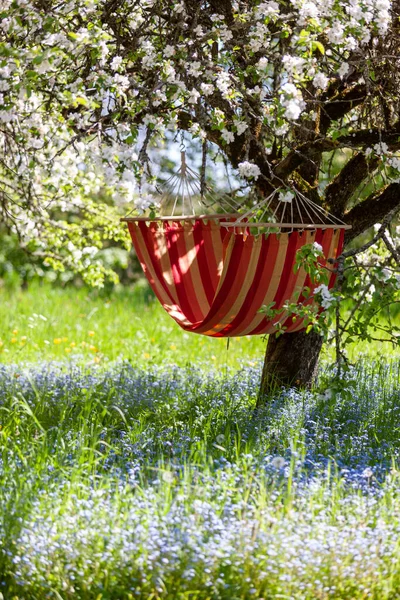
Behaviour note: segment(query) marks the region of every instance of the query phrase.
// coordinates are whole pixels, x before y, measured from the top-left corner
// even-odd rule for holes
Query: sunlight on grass
[[[123,357],[138,365],[165,363],[183,365],[189,364],[194,360],[211,368],[223,368],[261,360],[266,342],[260,337],[235,338],[230,340],[228,349],[226,339],[213,339],[184,332],[164,311],[147,287],[139,285],[134,290],[123,290],[107,298],[86,289],[54,289],[50,287],[37,287],[9,296],[3,292],[0,307],[0,354],[2,362],[46,360],[79,358],[88,362],[103,363]]]
[[[4,290],[1,294],[0,313],[0,357],[2,362],[33,362],[39,360],[76,360],[97,364],[103,364],[123,358],[130,360],[134,365],[168,364],[187,365],[194,362],[210,369],[248,365],[252,366],[263,359],[266,343],[265,338],[261,336],[221,339],[186,333],[166,314],[146,285],[141,283],[133,289],[123,289],[107,297],[86,289],[59,289],[48,286],[35,287],[9,295]],[[349,359],[356,360],[360,352],[373,356],[379,353],[390,355],[399,354],[390,344],[353,344],[349,351]],[[334,348],[325,349],[324,354],[331,362],[334,358]]]

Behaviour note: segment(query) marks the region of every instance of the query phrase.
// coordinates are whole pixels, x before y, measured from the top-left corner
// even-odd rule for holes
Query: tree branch
[[[347,213],[344,218],[346,223],[352,226],[352,229],[346,232],[345,243],[347,244],[352,240],[375,224],[380,222],[388,217],[392,218],[400,209],[400,183],[391,183],[381,193],[370,195],[366,200],[358,204]]]
[[[274,169],[274,174],[278,177],[285,179],[295,170],[305,162],[311,160],[315,159],[317,160],[322,152],[334,150],[339,147],[338,143],[330,139],[324,138],[303,144],[289,152],[283,160],[278,163]]]
[[[361,147],[365,149],[379,143],[386,143],[391,151],[395,151],[400,149],[400,124],[398,121],[395,126],[391,131],[373,130],[363,130],[347,135],[341,136],[335,140],[328,138],[320,138],[314,141],[304,143],[290,151],[283,160],[278,163],[274,170],[275,176],[285,179],[294,171],[307,161],[312,160],[318,160],[322,152],[331,151],[341,147],[344,147],[357,149]]]
[[[330,212],[339,217],[342,217],[348,201],[362,182],[370,173],[374,171],[380,161],[379,157],[374,157],[368,160],[363,153],[359,152],[349,159],[346,164],[327,187],[325,193],[325,202]]]
[[[391,130],[367,129],[355,132],[348,135],[340,136],[338,139],[339,144],[345,147],[356,148],[363,148],[365,149],[379,143],[386,143],[391,151],[395,151],[400,149],[400,123],[398,120]]]
[[[365,84],[359,84],[350,88],[346,88],[342,93],[336,93],[327,103],[322,105],[321,109],[320,128],[321,133],[325,134],[329,127],[332,121],[341,119],[351,110],[364,102],[366,95],[366,88]]]

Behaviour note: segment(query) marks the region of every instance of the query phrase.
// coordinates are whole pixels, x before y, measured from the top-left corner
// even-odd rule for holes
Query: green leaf
[[[43,54],[35,56],[32,61],[33,63],[34,64],[41,64],[45,58],[45,55]]]
[[[314,40],[312,40],[311,45],[312,52],[313,51],[318,50],[323,56],[325,53],[325,49],[322,43],[318,41]]]
[[[88,106],[88,102],[87,98],[81,96],[77,96],[75,99],[75,103],[79,105],[86,106]]]

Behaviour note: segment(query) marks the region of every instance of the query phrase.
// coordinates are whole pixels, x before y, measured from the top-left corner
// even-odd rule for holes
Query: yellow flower
[[[144,353],[143,356],[145,359],[149,359],[150,358],[150,354],[148,353]]]
[[[97,364],[100,363],[101,359],[101,357],[99,356],[95,356],[93,360],[93,362]]]
[[[71,348],[67,347],[66,349],[65,347],[65,352],[68,353],[72,352],[71,351]]]
[[[16,337],[12,337],[14,338],[11,338],[11,343],[13,344],[17,343],[18,339]]]
[[[53,343],[57,345],[61,344],[62,342],[62,338],[54,338]]]
[[[153,343],[155,343],[155,338],[153,337],[149,340]]]
[[[70,345],[71,349],[72,348],[76,346],[76,343],[75,342],[71,342]]]
[[[92,345],[90,345],[89,348],[92,352],[98,352],[98,348],[96,346]]]
[[[27,338],[27,336],[22,336],[21,339],[22,342],[26,342]]]
[[[93,331],[89,331],[88,334],[91,338],[92,337],[95,335],[95,332]]]
[[[171,350],[176,350],[176,348],[177,348],[175,344],[171,344],[170,347]]]
[[[68,338],[67,337],[63,337],[62,340],[64,343],[68,341]]]
[[[216,356],[214,355],[212,355],[211,358],[211,360],[215,361],[216,360]]]
[[[14,336],[18,334],[18,329],[14,329],[12,332]]]

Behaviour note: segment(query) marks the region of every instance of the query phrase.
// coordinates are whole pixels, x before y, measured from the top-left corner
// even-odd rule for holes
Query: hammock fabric
[[[262,306],[275,302],[273,309],[280,309],[286,302],[312,304],[313,298],[306,300],[300,294],[305,286],[315,289],[302,267],[295,274],[294,269],[297,251],[306,244],[316,242],[322,246],[325,259],[336,259],[342,251],[344,238],[344,229],[317,227],[313,230],[296,230],[289,233],[251,235],[244,229],[238,230],[221,226],[218,220],[194,219],[188,222],[175,218],[165,221],[148,221],[129,219],[128,225],[134,246],[143,269],[156,295],[166,311],[184,330],[213,337],[228,337],[274,333],[278,319],[289,333],[305,328],[304,319],[294,317],[284,313],[271,320],[258,311]],[[336,276],[332,272],[328,288],[333,286]]]

